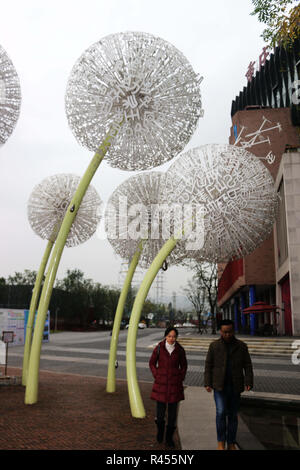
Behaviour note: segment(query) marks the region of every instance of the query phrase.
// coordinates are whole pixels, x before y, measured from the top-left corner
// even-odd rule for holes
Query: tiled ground
[[[117,381],[117,391],[113,394],[107,394],[105,388],[105,380],[97,377],[68,374],[60,374],[41,371],[40,376],[38,404],[32,405],[24,405],[24,388],[20,385],[0,385],[0,450],[32,449],[37,450],[45,449],[54,450],[166,450],[165,444],[158,444],[155,439],[156,429],[154,421],[155,411],[155,402],[149,399],[152,385],[148,383],[139,383],[147,416],[143,419],[132,418],[130,411],[126,381]],[[7,371],[12,375],[21,375],[21,369],[12,368]],[[175,432],[176,449],[180,449],[179,435]]]

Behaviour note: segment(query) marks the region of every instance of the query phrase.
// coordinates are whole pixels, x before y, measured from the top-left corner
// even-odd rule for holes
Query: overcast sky
[[[264,27],[249,13],[253,10],[251,0],[85,0],[9,0],[1,3],[0,24],[0,44],[7,52],[14,64],[20,79],[22,95],[21,113],[14,132],[0,150],[0,221],[1,233],[0,256],[0,276],[6,276],[25,269],[37,270],[47,242],[41,239],[32,231],[27,218],[27,201],[35,185],[48,176],[61,173],[73,173],[81,177],[93,155],[90,151],[79,145],[68,126],[64,106],[64,99],[68,77],[77,58],[92,44],[108,34],[131,30],[148,32],[167,40],[180,50],[190,62],[196,72],[204,77],[201,87],[204,117],[200,118],[197,130],[185,150],[208,143],[227,143],[231,124],[231,102],[247,83],[245,75],[250,61],[257,60],[264,44],[260,35]],[[95,234],[89,241],[75,248],[65,248],[57,275],[60,280],[68,269],[80,268],[87,277],[106,285],[117,284],[121,259],[115,255],[109,243]],[[92,181],[104,203],[117,186],[134,173],[111,169],[107,163],[103,161]],[[191,274],[180,268],[170,268],[165,275],[165,290],[171,294],[174,290],[178,295]],[[170,166],[170,162],[155,169],[164,171]]]

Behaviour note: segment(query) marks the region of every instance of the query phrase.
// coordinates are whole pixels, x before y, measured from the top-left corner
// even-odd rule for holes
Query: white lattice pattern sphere
[[[105,213],[105,226],[107,237],[113,247],[115,252],[124,260],[130,260],[136,251],[141,240],[145,240],[139,262],[140,268],[148,268],[166,240],[170,237],[169,233],[164,234],[163,220],[162,220],[164,212],[160,199],[161,187],[164,183],[164,173],[153,171],[155,172],[144,172],[129,178],[118,186],[109,199]],[[177,261],[175,256],[170,255],[169,262],[174,265]]]
[[[202,222],[198,225],[198,230],[204,230],[204,243],[202,248],[186,250],[184,239],[179,242],[175,250],[183,253],[188,257],[215,262],[227,261],[244,256],[254,251],[271,233],[276,216],[278,205],[278,197],[274,187],[274,181],[269,171],[261,161],[247,150],[231,145],[212,144],[189,150],[180,156],[171,166],[166,174],[165,199],[182,205],[191,204],[195,209],[193,213],[195,218],[197,208]],[[195,223],[194,233],[197,229],[197,223]]]
[[[80,181],[80,177],[70,174],[58,174],[46,178],[33,189],[28,202],[28,218],[31,226],[35,233],[44,239],[55,241],[67,209],[77,188]],[[80,206],[70,230],[66,243],[66,247],[72,247],[80,244],[88,240],[95,232],[100,221],[101,217],[102,202],[96,190],[90,185],[87,191]]]
[[[21,99],[21,93],[19,79],[14,66],[4,49],[0,45],[0,144],[4,144],[8,138],[12,133],[18,119],[20,111]]]
[[[194,132],[199,118],[204,113],[201,107],[200,80],[183,54],[167,41],[149,34],[140,32],[125,32],[107,36],[87,49],[78,60],[71,72],[66,91],[66,113],[69,124],[78,141],[90,150],[96,151],[112,125],[124,121],[107,154],[107,160],[110,165],[125,170],[141,170],[153,168],[169,160],[182,151]]]

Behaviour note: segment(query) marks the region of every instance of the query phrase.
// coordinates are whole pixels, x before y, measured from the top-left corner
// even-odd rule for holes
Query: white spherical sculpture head
[[[182,151],[194,132],[199,118],[203,113],[201,107],[200,80],[183,54],[167,41],[149,34],[140,32],[125,32],[107,36],[87,49],[74,65],[68,82],[66,94],[66,113],[69,124],[78,141],[90,150],[96,151],[103,140],[111,125],[124,121],[107,154],[107,160],[110,165],[125,170],[143,170],[153,168],[169,160]]]
[[[165,233],[169,228],[163,224],[164,210],[166,213],[166,208],[162,205],[160,200],[161,188],[164,184],[164,173],[153,171],[155,172],[144,172],[129,178],[117,187],[109,199],[105,213],[105,226],[107,237],[117,254],[123,259],[130,260],[138,248],[141,240],[144,240],[143,246],[138,265],[142,268],[148,268],[166,240],[170,237],[170,233]],[[176,258],[171,254],[169,260],[171,264],[176,264]]]
[[[70,174],[58,174],[46,178],[33,189],[28,202],[28,216],[29,222],[34,232],[44,239],[55,241],[67,209],[77,188],[80,181],[80,177]],[[72,247],[80,244],[86,241],[93,235],[96,230],[101,218],[101,210],[102,202],[96,190],[90,185],[77,212],[76,217],[71,227],[66,243],[66,247]]]
[[[0,45],[0,145],[4,144],[13,131],[19,116],[21,101],[21,93],[19,79],[14,66],[4,49]]]
[[[199,215],[198,224],[197,219],[193,231],[202,230],[203,244],[198,250],[196,243],[194,249],[186,250],[185,241],[179,241],[178,245],[175,250],[180,251],[189,257],[214,262],[220,262],[242,257],[254,251],[271,233],[275,220],[278,204],[278,198],[271,174],[259,159],[248,151],[237,146],[212,144],[192,149],[184,153],[171,165],[166,175],[165,197],[169,202],[173,201],[183,204],[191,204],[194,208],[194,218],[197,210]]]

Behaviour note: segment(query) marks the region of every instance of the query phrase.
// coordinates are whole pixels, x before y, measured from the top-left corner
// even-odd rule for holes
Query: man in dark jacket
[[[214,389],[214,397],[216,405],[216,421],[218,445],[218,450],[224,450],[226,441],[229,450],[236,450],[235,444],[238,422],[237,416],[240,402],[240,394],[245,390],[249,391],[253,386],[253,372],[251,360],[246,343],[239,340],[234,336],[234,323],[230,320],[223,320],[220,324],[220,330],[221,336],[219,340],[214,341],[210,344],[205,363],[204,384],[207,391],[210,392]],[[228,417],[228,423],[226,423],[226,417]]]

